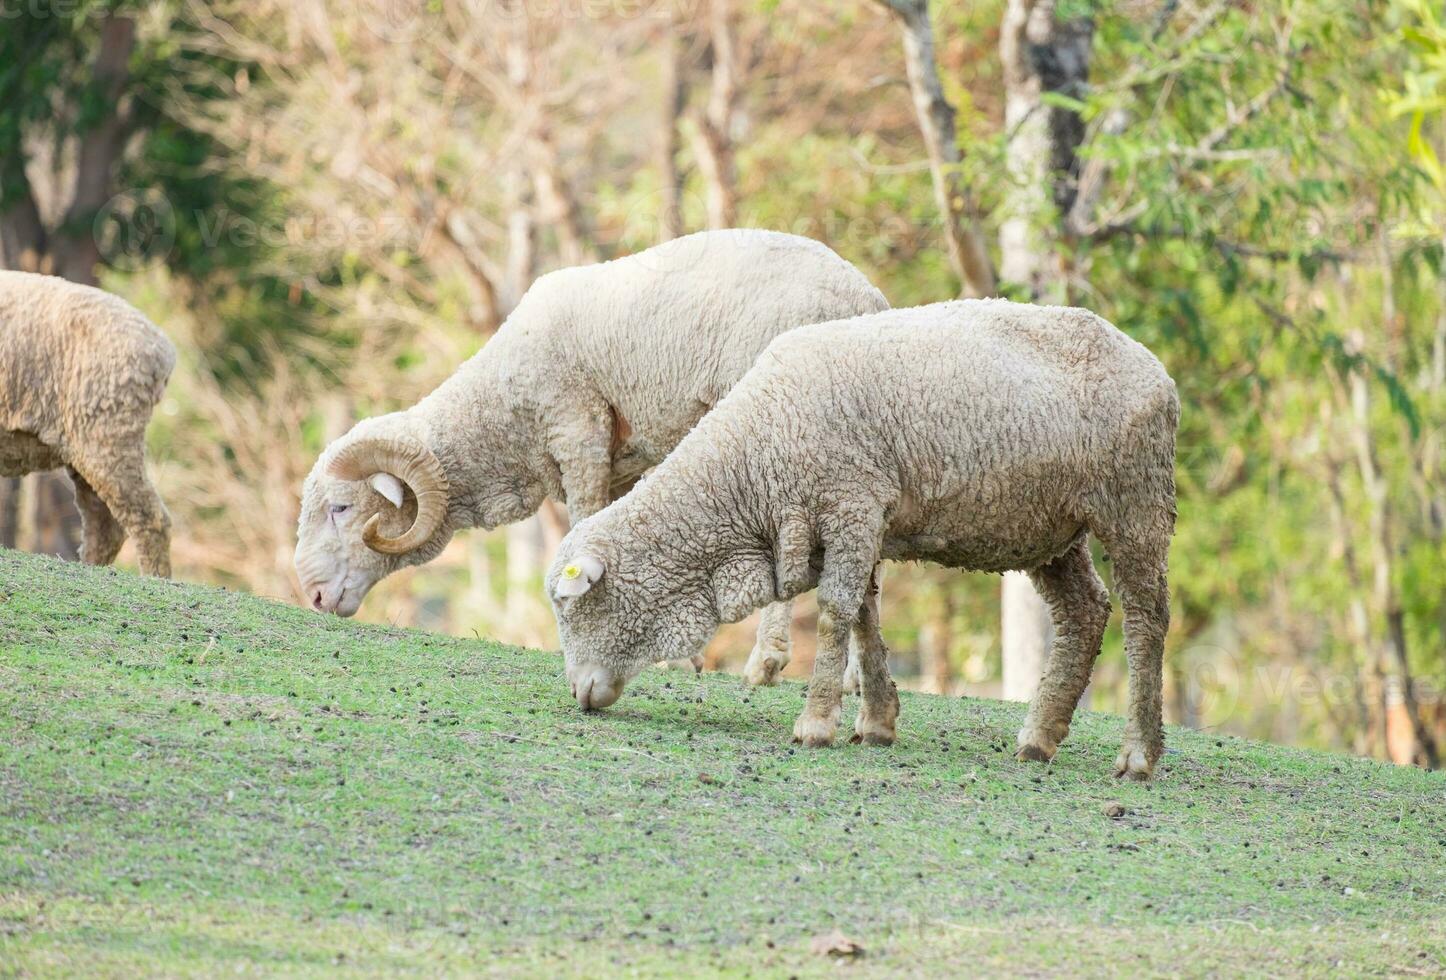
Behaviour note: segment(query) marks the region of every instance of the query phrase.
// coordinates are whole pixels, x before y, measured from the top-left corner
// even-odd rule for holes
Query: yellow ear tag
[[[564,567],[561,574],[563,578],[570,580],[576,579],[581,575],[582,571],[579,565],[571,564]]]

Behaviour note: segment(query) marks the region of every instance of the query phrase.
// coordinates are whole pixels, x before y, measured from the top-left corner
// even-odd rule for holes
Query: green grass
[[[747,694],[734,677],[651,670],[608,712],[584,717],[569,700],[556,655],[338,621],[250,597],[0,552],[0,974],[210,975],[222,972],[323,973],[342,963],[361,973],[673,974],[690,972],[783,975],[837,970],[809,947],[812,938],[839,928],[867,950],[848,972],[1291,973],[1435,973],[1446,969],[1446,785],[1441,775],[1177,730],[1153,786],[1121,785],[1108,776],[1123,724],[1118,717],[1084,714],[1052,767],[1017,764],[1010,751],[1021,707],[986,701],[905,695],[897,747],[796,751],[787,741],[801,685]]]

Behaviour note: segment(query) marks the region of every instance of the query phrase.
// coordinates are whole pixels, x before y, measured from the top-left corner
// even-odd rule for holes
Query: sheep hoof
[[[896,741],[896,732],[893,720],[897,715],[897,707],[895,707],[889,720],[885,721],[878,718],[870,717],[866,709],[862,707],[855,721],[855,731],[850,743],[884,747],[891,746]]]
[[[896,739],[895,731],[877,726],[861,731],[856,731],[850,740],[851,744],[861,744],[868,746],[888,747],[893,745]]]
[[[655,664],[656,668],[661,670],[694,669],[696,673],[702,673],[703,660],[701,656],[660,661]]]
[[[776,684],[780,674],[790,659],[786,652],[775,649],[755,646],[744,668],[743,675],[746,684],[751,687],[772,686]]]
[[[820,718],[806,712],[798,717],[794,727],[793,742],[812,748],[828,747],[833,744],[838,722],[834,719]]]
[[[1153,773],[1153,760],[1152,755],[1144,746],[1127,741],[1116,759],[1114,773],[1117,778],[1140,782],[1150,781]],[[1153,757],[1157,757],[1160,753],[1154,752]]]
[[[1051,738],[1039,729],[1024,729],[1019,734],[1017,744],[1016,759],[1023,762],[1040,762],[1047,763],[1052,760],[1058,749],[1058,740]]]
[[[1016,760],[1024,762],[1036,762],[1049,763],[1054,755],[1040,746],[1030,744],[1020,746],[1016,753]]]

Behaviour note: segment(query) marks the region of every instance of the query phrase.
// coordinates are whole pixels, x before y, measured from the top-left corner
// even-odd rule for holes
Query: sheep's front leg
[[[813,673],[805,706],[794,726],[794,740],[810,747],[830,745],[834,739],[841,711],[842,678],[848,654],[849,637],[867,595],[878,552],[880,517],[872,514],[845,513],[837,515],[832,535],[824,529],[824,560],[817,591],[819,605],[818,644]]]
[[[573,525],[603,509],[611,502],[609,491],[611,480],[610,461],[604,456],[579,452],[567,459],[558,459],[569,518]]]
[[[613,417],[607,405],[588,391],[569,391],[553,399],[553,412],[547,438],[547,449],[558,468],[570,520],[574,524],[602,510],[612,502],[611,492],[614,443]]]
[[[851,655],[856,657],[857,671],[862,696],[855,722],[855,733],[851,741],[868,745],[892,745],[896,737],[895,725],[899,711],[897,689],[889,674],[887,664],[887,649],[883,643],[879,608],[881,568],[876,568],[870,580],[868,591],[862,604],[853,630]]]
[[[794,741],[809,747],[829,746],[834,740],[841,712],[842,692],[842,676],[854,617],[834,604],[821,601],[818,622],[817,652],[805,706],[794,726]]]
[[[845,693],[861,694],[862,686],[860,646],[862,633],[856,628],[851,638],[848,660],[843,677],[843,685]],[[873,594],[876,615],[881,601],[881,591],[883,572],[882,566],[876,566],[870,585]],[[882,645],[881,636],[878,642]],[[887,669],[885,664],[885,674]]]
[[[791,641],[792,607],[791,600],[768,605],[762,610],[755,645],[744,668],[744,680],[750,686],[767,686],[775,684],[782,671],[791,660]]]

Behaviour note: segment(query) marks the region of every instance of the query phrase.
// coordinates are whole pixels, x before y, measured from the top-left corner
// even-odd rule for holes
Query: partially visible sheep
[[[699,233],[614,261],[552,272],[536,281],[496,336],[432,394],[407,411],[364,421],[325,450],[304,485],[295,561],[299,582],[314,608],[351,616],[373,584],[391,572],[434,559],[458,528],[490,528],[527,518],[548,497],[565,501],[574,521],[598,512],[659,461],[740,378],[774,336],[801,325],[886,309],[887,301],[862,273],[818,241],[775,232],[730,230]],[[771,683],[789,659],[787,605],[766,610],[746,676],[751,683]]]
[[[857,643],[862,688],[855,740],[892,743],[898,706],[879,631],[875,569],[880,559],[919,560],[990,572],[1026,570],[1051,607],[1056,639],[1018,744],[1020,759],[1048,760],[1063,740],[1101,644],[1109,613],[1109,598],[1090,560],[1086,536],[1094,533],[1109,552],[1123,600],[1130,678],[1129,722],[1115,772],[1144,780],[1161,754],[1161,658],[1169,614],[1165,564],[1174,522],[1174,445],[1178,406],[1174,384],[1153,354],[1103,320],[1084,310],[966,300],[800,328],[775,340],[737,386],[629,496],[572,528],[547,576],[573,693],[583,710],[610,705],[641,666],[665,654],[700,649],[718,625],[816,586],[820,608],[818,652],[807,702],[794,728],[795,740],[817,747],[833,741],[840,714],[840,681],[850,632]]]
[[[144,434],[176,361],[174,346],[144,315],[114,295],[55,277],[0,270],[0,475],[11,477],[64,466],[72,479],[83,526],[82,560],[103,566],[113,561],[128,533],[135,539],[143,572],[169,577],[169,514],[145,472]]]

